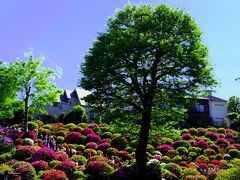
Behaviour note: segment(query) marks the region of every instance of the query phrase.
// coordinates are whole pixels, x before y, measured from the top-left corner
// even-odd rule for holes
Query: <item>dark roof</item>
[[[223,99],[210,95],[202,97],[199,99],[205,99],[211,101],[215,101],[226,102],[228,101]]]

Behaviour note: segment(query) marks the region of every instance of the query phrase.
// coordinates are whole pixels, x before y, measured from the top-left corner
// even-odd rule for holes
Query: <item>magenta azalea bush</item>
[[[92,134],[88,134],[86,137],[88,142],[93,142],[97,143],[101,142],[101,139],[99,135],[91,133]]]
[[[89,134],[94,134],[93,130],[90,128],[85,128],[82,130],[82,134],[86,136]]]
[[[208,147],[208,142],[203,140],[200,140],[194,143],[194,145],[195,147],[206,148]]]
[[[38,161],[43,160],[49,162],[53,160],[57,160],[59,157],[57,153],[53,150],[49,148],[42,148],[38,150],[33,154],[32,159],[33,163],[34,161]]]
[[[86,144],[86,148],[97,149],[98,148],[98,144],[94,142],[89,142]]]

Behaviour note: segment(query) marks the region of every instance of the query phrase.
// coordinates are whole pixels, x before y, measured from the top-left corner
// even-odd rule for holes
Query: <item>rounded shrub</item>
[[[52,130],[52,126],[50,124],[46,124],[42,126],[43,129],[47,129]]]
[[[39,126],[37,125],[39,124],[33,121],[29,121],[31,122],[28,122],[28,130],[37,130]]]
[[[173,141],[171,138],[163,137],[162,139],[161,137],[160,144],[166,144],[170,145],[174,142]]]
[[[36,146],[32,146],[26,145],[28,146],[21,146],[17,147],[15,155],[15,159],[21,161],[23,161],[29,158],[31,158],[31,157],[35,152],[37,149],[37,147]]]
[[[93,161],[88,164],[84,172],[94,178],[106,178],[113,173],[114,169],[109,165],[105,162],[97,160],[95,161]]]
[[[213,141],[217,140],[218,138],[217,134],[214,132],[208,132],[205,134],[205,138],[206,137]]]
[[[185,147],[178,147],[177,150],[178,151],[180,155],[187,155],[188,153],[188,149]]]
[[[99,135],[95,134],[88,134],[86,137],[87,141],[90,142],[100,143],[101,141],[101,139]]]
[[[89,142],[86,144],[86,148],[97,149],[98,148],[98,144],[94,142]]]
[[[62,130],[60,130],[57,132],[57,136],[59,136],[66,137],[67,135],[66,131]]]
[[[74,174],[73,174],[76,169],[76,167],[74,163],[68,161],[64,161],[64,162],[57,163],[54,167],[54,169],[63,171],[64,172],[65,172],[69,179],[72,179]]]
[[[58,170],[49,170],[45,172],[44,176],[44,180],[69,180],[67,176],[64,171]]]
[[[190,145],[188,141],[184,140],[177,140],[175,141],[174,141],[172,145],[174,149],[177,149],[179,147],[184,147],[189,148]]]
[[[47,170],[51,169],[50,168],[47,162],[42,160],[38,161],[32,162],[32,166],[35,168],[36,172]]]
[[[66,136],[65,141],[66,143],[75,144],[80,144],[81,142],[81,138],[80,140],[81,136],[81,133],[77,132],[72,132],[70,133]]]
[[[85,165],[87,162],[87,160],[85,156],[81,155],[76,155],[74,154],[71,158],[70,160],[74,162],[77,162],[79,166],[80,165]]]
[[[122,136],[116,136],[118,137],[114,137],[111,142],[111,146],[119,150],[124,150],[128,144],[128,142],[126,138]]]
[[[7,137],[11,138],[14,142],[17,138],[20,138],[21,134],[18,130],[12,130],[7,133]]]
[[[106,151],[111,145],[108,143],[102,143],[98,145],[98,149],[104,151]]]
[[[21,137],[22,139],[27,138],[29,138],[35,141],[37,140],[37,133],[33,130],[24,132],[23,133]]]
[[[172,150],[173,148],[171,145],[167,144],[163,144],[158,146],[157,147],[156,149],[161,152],[161,153],[166,154],[168,150]]]
[[[38,150],[33,154],[32,159],[32,161],[36,161],[43,160],[49,162],[53,160],[57,160],[59,156],[58,155],[56,152],[49,148],[42,148]]]
[[[239,158],[240,156],[240,151],[236,149],[233,149],[229,150],[228,154],[233,158]]]
[[[164,168],[165,169],[166,169],[173,173],[179,178],[181,177],[182,170],[180,166],[178,164],[174,163],[169,163],[165,165]]]
[[[16,168],[14,172],[19,173],[21,174],[21,178],[23,179],[30,180],[34,179],[35,175],[36,177],[36,172],[34,168],[31,164],[24,164],[20,165],[20,166]]]
[[[93,149],[85,149],[84,151],[84,155],[88,158],[92,156],[97,155],[97,151]]]
[[[33,146],[34,144],[34,140],[30,138],[24,138],[22,142],[23,145],[28,145]]]
[[[86,129],[85,127],[82,131],[82,134],[86,136],[89,134],[93,134],[94,133],[92,129],[88,127]]]
[[[198,134],[198,130],[194,128],[189,128],[188,131],[193,137],[194,135],[197,136]]]
[[[100,136],[104,139],[105,138],[111,138],[112,137],[112,133],[110,132],[105,132]]]
[[[4,179],[4,173],[6,172],[11,173],[9,172],[13,172],[13,168],[12,167],[8,165],[3,163],[4,164],[0,164],[0,179]]]
[[[14,148],[13,141],[11,138],[7,137],[2,137],[4,138],[0,138],[0,154],[9,152],[10,150]]]

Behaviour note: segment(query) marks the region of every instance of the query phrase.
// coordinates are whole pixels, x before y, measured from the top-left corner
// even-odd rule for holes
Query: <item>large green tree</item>
[[[20,60],[11,62],[7,68],[5,79],[6,83],[14,81],[14,84],[12,84],[12,99],[17,98],[21,101],[24,113],[24,129],[27,130],[28,124],[29,115],[30,111],[33,114],[45,112],[44,108],[46,104],[56,101],[57,98],[62,91],[57,90],[55,85],[53,81],[56,75],[54,71],[50,68],[42,68],[41,65],[43,59],[39,58],[35,59],[34,55],[32,53],[28,53],[26,60]]]
[[[85,57],[85,62],[80,70],[84,75],[81,80],[81,86],[86,89],[92,92],[86,99],[91,104],[105,108],[126,108],[138,111],[141,116],[141,126],[138,145],[136,152],[136,169],[139,176],[144,177],[146,166],[146,150],[153,110],[170,108],[182,103],[189,97],[195,97],[202,93],[202,88],[214,85],[216,82],[212,74],[212,67],[208,60],[208,50],[201,40],[201,36],[202,32],[191,16],[178,9],[173,9],[164,4],[155,6],[151,5],[144,5],[140,6],[128,5],[122,10],[118,10],[113,17],[109,18],[105,32],[99,33],[97,39]]]

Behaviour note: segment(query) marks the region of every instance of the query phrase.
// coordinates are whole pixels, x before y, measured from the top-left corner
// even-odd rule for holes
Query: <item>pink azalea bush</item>
[[[82,134],[86,136],[89,134],[93,134],[94,133],[92,129],[90,128],[85,128],[82,130]]]

